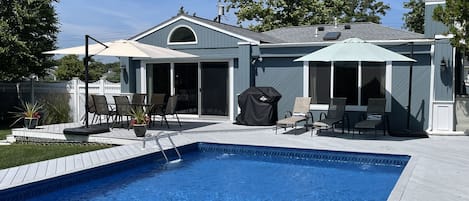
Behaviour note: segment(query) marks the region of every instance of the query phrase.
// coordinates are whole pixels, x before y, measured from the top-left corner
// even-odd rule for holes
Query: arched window
[[[186,26],[180,26],[175,28],[170,32],[168,40],[168,44],[196,44],[197,42],[197,38],[194,32],[190,27]]]

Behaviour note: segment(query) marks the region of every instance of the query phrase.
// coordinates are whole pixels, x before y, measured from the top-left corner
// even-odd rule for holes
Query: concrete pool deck
[[[411,160],[401,176],[389,200],[406,200],[410,201],[421,200],[449,200],[453,201],[460,200],[469,200],[469,136],[442,136],[432,135],[428,138],[411,138],[384,136],[365,135],[352,137],[352,134],[343,134],[337,133],[333,136],[329,133],[319,136],[311,136],[310,132],[299,130],[297,135],[291,134],[276,134],[272,127],[250,127],[234,125],[229,122],[216,122],[194,126],[197,122],[192,127],[186,128],[172,139],[179,146],[197,142],[206,142],[236,144],[318,149],[361,152],[396,154],[412,155]],[[153,141],[149,141],[143,150],[141,139],[135,138],[132,130],[122,129],[114,129],[109,133],[92,136],[110,143],[114,138],[126,145],[41,162],[0,170],[0,190],[20,185],[111,163],[159,151]],[[162,139],[162,143],[166,150],[171,147],[168,140]],[[150,130],[149,133],[170,132],[175,131]],[[52,127],[45,130],[51,131]]]

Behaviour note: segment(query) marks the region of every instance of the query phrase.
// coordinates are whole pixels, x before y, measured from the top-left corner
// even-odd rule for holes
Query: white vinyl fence
[[[62,95],[69,98],[68,103],[70,107],[70,116],[73,122],[79,122],[85,111],[85,83],[77,78],[75,78],[70,81],[54,82],[28,81],[17,83],[0,83],[0,90],[4,99],[7,98],[10,103],[1,110],[6,114],[1,116],[7,116],[6,112],[12,110],[12,105],[18,105],[18,99],[21,100],[31,102],[38,101],[49,96],[57,96]],[[105,95],[109,103],[113,103],[114,101],[112,96],[121,94],[121,87],[120,83],[113,83],[103,79],[88,84],[89,94],[98,94]]]

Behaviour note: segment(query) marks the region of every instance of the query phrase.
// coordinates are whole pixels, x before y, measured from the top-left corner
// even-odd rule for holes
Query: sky
[[[62,0],[55,4],[59,20],[60,33],[58,35],[58,47],[63,48],[84,45],[84,35],[87,34],[103,42],[111,41],[121,39],[127,39],[159,24],[164,21],[176,15],[181,6],[191,14],[195,13],[199,17],[213,19],[217,14],[217,4],[218,0],[100,0],[96,1],[88,0]],[[385,4],[389,4],[391,8],[382,19],[382,24],[386,26],[401,29],[403,22],[402,18],[404,13],[409,11],[403,8],[403,0],[382,0]],[[232,11],[222,18],[222,22],[235,25],[237,20]],[[117,61],[117,58],[96,58],[104,62],[110,62]]]

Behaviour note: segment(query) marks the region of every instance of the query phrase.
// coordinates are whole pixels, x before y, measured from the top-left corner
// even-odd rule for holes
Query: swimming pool
[[[215,200],[386,200],[410,157],[401,155],[370,154],[346,152],[300,149],[202,143],[195,143],[182,148],[184,161],[178,163],[164,164],[160,154],[155,154],[114,165],[96,169],[48,181],[38,185],[14,189],[10,195],[16,194],[15,199],[36,200]]]

